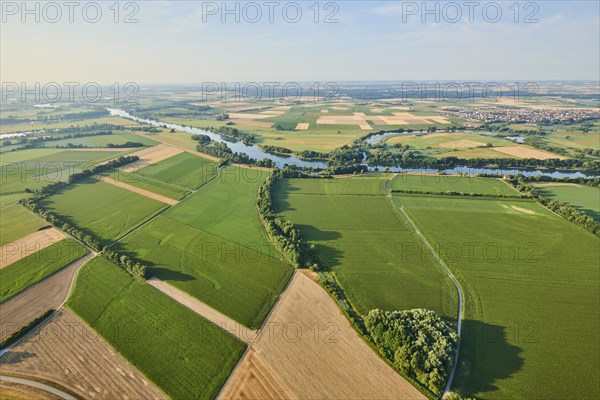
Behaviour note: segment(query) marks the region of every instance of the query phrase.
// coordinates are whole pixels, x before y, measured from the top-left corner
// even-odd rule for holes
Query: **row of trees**
[[[517,196],[513,195],[493,194],[472,193],[451,191],[423,191],[413,190],[393,189],[391,193],[410,194],[432,195],[451,196],[466,196],[471,197],[494,198],[508,198],[512,199],[527,198],[530,196],[523,194]]]
[[[581,211],[566,203],[544,197],[532,186],[526,183],[522,176],[518,176],[508,181],[516,188],[516,189],[534,198],[542,205],[571,222],[572,222],[588,230],[600,238],[600,223],[593,218]]]
[[[380,353],[392,363],[394,367],[421,384],[435,394],[440,395],[443,391],[453,365],[455,352],[458,345],[459,339],[453,327],[442,319],[433,311],[421,309],[388,312],[376,309],[371,311],[364,319],[366,330]]]
[[[304,266],[302,250],[302,240],[299,229],[291,222],[285,220],[274,213],[272,209],[272,203],[271,190],[274,183],[282,174],[281,170],[277,170],[268,178],[264,184],[259,187],[257,201],[257,209],[260,217],[271,242],[275,244],[283,255],[294,265],[298,267]]]
[[[136,156],[123,156],[102,165],[74,174],[69,177],[69,183],[62,182],[58,182],[47,185],[40,189],[35,191],[31,197],[19,200],[21,204],[38,215],[50,224],[58,228],[76,238],[81,242],[96,252],[100,252],[109,259],[138,279],[147,279],[147,267],[125,255],[110,249],[102,244],[99,239],[81,230],[62,219],[52,212],[40,206],[38,201],[54,193],[68,185],[112,168],[116,168],[140,159]]]
[[[144,144],[140,142],[136,142],[128,141],[127,142],[120,144],[116,144],[110,143],[106,145],[106,147],[111,148],[125,148],[142,147],[145,145]]]

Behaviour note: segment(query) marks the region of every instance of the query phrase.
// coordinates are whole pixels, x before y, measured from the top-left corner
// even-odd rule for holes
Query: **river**
[[[257,160],[269,159],[273,162],[275,167],[280,168],[286,165],[293,165],[301,167],[309,167],[317,169],[326,169],[326,163],[321,161],[304,160],[297,157],[276,155],[266,152],[255,145],[248,145],[238,141],[231,141],[224,139],[218,134],[206,130],[153,120],[139,118],[132,115],[123,110],[107,108],[111,115],[158,127],[164,127],[194,134],[202,134],[208,136],[215,142],[225,143],[233,152],[243,153]],[[414,172],[431,173],[442,172],[448,174],[495,174],[502,175],[506,174],[513,175],[520,173],[526,176],[536,176],[540,175],[558,178],[600,177],[597,172],[564,171],[545,169],[520,169],[478,168],[463,166],[458,166],[441,170],[433,168],[413,168],[387,167],[389,172]],[[374,166],[366,165],[369,171],[383,171],[386,166]],[[395,135],[399,133],[383,133],[369,138],[375,140],[387,135]]]

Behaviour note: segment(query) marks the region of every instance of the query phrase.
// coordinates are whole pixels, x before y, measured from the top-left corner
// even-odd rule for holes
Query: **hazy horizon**
[[[3,82],[137,82],[141,84],[191,84],[204,82],[251,81],[447,81],[514,81],[537,80],[597,81],[600,64],[599,2],[521,2],[519,11],[510,8],[513,3],[501,2],[501,17],[495,22],[481,10],[494,2],[481,2],[479,7],[471,11],[461,6],[461,18],[454,23],[450,2],[428,2],[433,14],[409,8],[411,2],[374,2],[358,1],[319,2],[318,16],[312,8],[313,2],[281,2],[273,11],[272,24],[263,2],[257,2],[261,15],[257,22],[252,22],[253,14],[248,2],[228,2],[232,15],[219,8],[222,2],[178,2],[152,1],[121,3],[117,14],[111,3],[101,3],[101,15],[95,23],[86,21],[93,12],[86,8],[86,16],[81,10],[91,2],[82,2],[73,10],[71,23],[66,9],[44,9],[44,3],[28,2],[29,15],[19,2],[2,3],[1,46],[1,73]],[[295,23],[280,10],[293,4],[300,4],[300,17]],[[123,23],[128,16],[136,23]]]

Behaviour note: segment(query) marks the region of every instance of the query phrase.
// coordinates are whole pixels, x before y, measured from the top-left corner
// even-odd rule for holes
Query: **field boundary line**
[[[99,181],[107,183],[112,185],[129,191],[153,200],[161,202],[168,205],[176,205],[179,201],[163,195],[143,189],[133,185],[120,181],[115,180],[104,176],[96,175],[92,177]]]
[[[406,219],[433,256],[454,285],[457,290],[459,298],[457,321],[457,335],[459,339],[454,359],[454,364],[441,399],[445,398],[449,395],[452,382],[458,365],[460,346],[460,342],[462,331],[462,322],[464,310],[463,304],[464,300],[463,294],[460,285],[452,273],[435,251],[424,236],[419,230],[416,225],[394,198],[389,189],[390,182],[399,174],[394,174],[386,183],[386,191],[393,204],[400,212],[405,219]]]
[[[249,345],[256,339],[259,333],[255,330],[248,328],[217,310],[200,300],[188,294],[176,287],[166,282],[154,277],[146,280],[146,283],[178,303],[212,323],[216,326],[234,336],[243,342]]]

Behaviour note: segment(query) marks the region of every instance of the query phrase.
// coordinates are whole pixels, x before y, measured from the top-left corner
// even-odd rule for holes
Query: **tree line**
[[[442,196],[458,196],[475,197],[495,199],[500,198],[506,198],[515,200],[518,199],[529,198],[530,196],[524,194],[516,195],[494,194],[471,193],[467,192],[445,191],[423,191],[413,190],[395,189],[390,190],[392,193],[407,194],[433,195]]]
[[[305,267],[308,261],[302,251],[303,241],[299,230],[293,223],[282,218],[275,213],[272,208],[272,197],[271,193],[273,185],[279,178],[302,177],[302,173],[293,169],[285,168],[281,170],[277,170],[259,187],[256,204],[259,216],[270,240],[291,263],[296,267]]]

